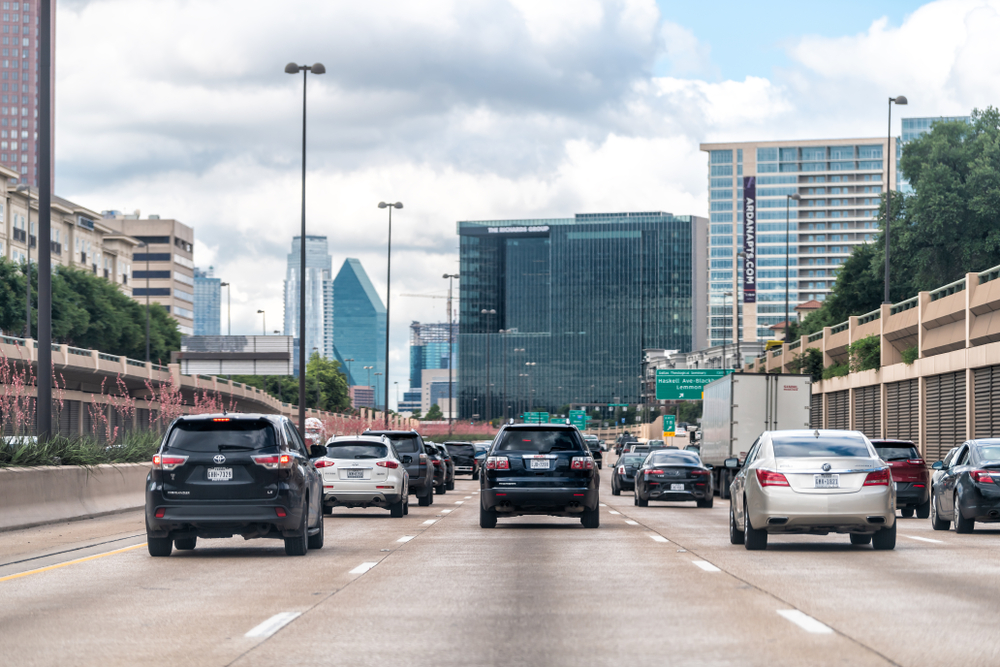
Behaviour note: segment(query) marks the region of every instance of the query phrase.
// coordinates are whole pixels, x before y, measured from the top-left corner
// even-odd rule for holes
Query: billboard
[[[748,176],[743,178],[743,234],[744,238],[743,247],[744,256],[742,261],[743,277],[743,297],[744,303],[756,303],[756,176]]]
[[[701,400],[703,387],[725,375],[732,373],[732,369],[656,369],[656,400]]]

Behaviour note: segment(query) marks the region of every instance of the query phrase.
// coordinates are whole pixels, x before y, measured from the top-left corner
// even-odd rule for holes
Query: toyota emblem
[[[226,461],[226,457],[221,454],[219,454],[213,457],[213,461],[217,464],[222,464]],[[829,469],[829,466],[827,466],[826,469]]]
[[[830,463],[824,463],[822,466],[822,470],[826,472],[830,471],[832,467]]]

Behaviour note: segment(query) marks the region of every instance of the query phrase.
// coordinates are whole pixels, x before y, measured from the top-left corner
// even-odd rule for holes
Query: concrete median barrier
[[[139,508],[144,505],[145,480],[151,465],[147,463],[98,465],[90,468],[67,466],[0,469],[0,531],[9,530]]]

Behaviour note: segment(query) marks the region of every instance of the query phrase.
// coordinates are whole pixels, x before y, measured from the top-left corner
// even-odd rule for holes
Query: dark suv
[[[174,546],[182,550],[194,549],[198,538],[227,538],[238,534],[247,539],[262,537],[283,539],[286,554],[302,556],[310,549],[321,549],[324,541],[322,480],[310,457],[325,454],[325,446],[316,446],[316,451],[308,450],[294,425],[284,416],[252,414],[214,414],[180,417],[171,424],[153,460],[153,467],[147,479],[145,513],[148,550],[151,556],[169,556]]]
[[[603,463],[603,457],[601,444],[599,438],[595,435],[583,435],[583,438],[596,463],[598,470],[602,469]]]
[[[918,518],[924,519],[930,517],[930,475],[916,445],[911,441],[902,440],[874,439],[872,443],[881,458],[888,463],[896,492],[896,506],[904,518],[911,518],[915,512]]]
[[[544,515],[566,517],[579,517],[585,528],[597,528],[599,524],[599,475],[595,462],[577,429],[569,425],[508,424],[501,429],[487,454],[486,464],[481,476],[480,527],[495,528],[499,516]]]
[[[455,466],[454,468],[455,474],[471,474],[473,480],[478,479],[479,467],[479,463],[475,458],[476,451],[474,445],[469,442],[446,442],[445,444],[454,461]]]
[[[434,466],[429,459],[426,447],[420,435],[416,431],[366,430],[365,435],[379,436],[383,435],[391,440],[396,450],[403,459],[409,478],[409,492],[417,497],[419,506],[428,506],[433,503],[434,489]]]

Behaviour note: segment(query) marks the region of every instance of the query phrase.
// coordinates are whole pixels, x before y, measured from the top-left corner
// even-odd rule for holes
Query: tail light
[[[589,456],[583,457],[573,457],[571,461],[571,470],[593,470],[595,463],[593,458]]]
[[[888,468],[882,469],[868,473],[862,486],[888,486],[891,480],[890,477],[890,472]]]
[[[782,487],[788,487],[789,484],[785,475],[777,472],[761,469],[756,469],[756,476],[761,487],[775,486]]]
[[[232,420],[229,418],[213,418],[212,422],[229,422]]]
[[[171,454],[167,455],[155,454],[152,463],[154,468],[169,471],[173,470],[182,465],[188,460],[188,456],[176,455]]]
[[[287,515],[286,511],[284,508],[278,507],[279,508],[275,508],[276,514],[277,517],[281,518],[285,518]]]
[[[664,471],[660,469],[648,469],[647,471],[646,469],[646,474],[651,475],[663,475]]]
[[[694,470],[689,473],[693,476],[702,476],[706,477],[710,475],[709,471],[705,470]]]
[[[377,466],[386,468],[395,469],[399,467],[399,464],[395,461],[380,461],[376,462]]]
[[[256,464],[270,470],[283,469],[287,469],[291,468],[292,456],[289,454],[282,454],[278,455],[253,455],[251,457]]]
[[[619,475],[624,475],[626,474],[625,467],[623,466],[619,466],[617,471]]]
[[[432,463],[435,466],[441,466],[443,463],[444,462],[434,459],[433,458]]]
[[[155,517],[158,518],[164,518],[165,514],[165,508],[160,507],[162,508],[158,508],[155,512]]]
[[[492,456],[487,458],[486,467],[489,470],[510,470],[508,457],[494,457]]]
[[[925,461],[921,458],[917,458],[915,459],[907,459],[906,463],[913,465],[918,465],[923,466],[925,465]]]
[[[970,476],[974,482],[994,484],[995,480],[993,479],[991,471],[983,470],[975,470],[970,472]]]
[[[428,456],[424,453],[420,453],[422,454],[419,454],[419,465],[426,465],[427,457]]]
[[[314,462],[314,467],[319,468],[331,467],[335,466],[335,462],[331,460],[325,459],[319,459]]]

